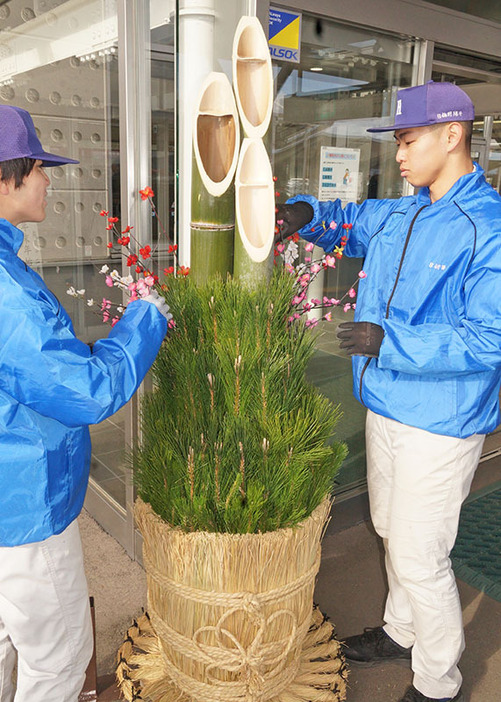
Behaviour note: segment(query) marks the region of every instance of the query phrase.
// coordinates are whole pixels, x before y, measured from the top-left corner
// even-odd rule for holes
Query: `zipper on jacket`
[[[372,359],[373,358],[368,358],[363,368],[360,376],[359,387],[359,395],[360,401],[363,406],[366,406],[362,398],[362,394],[363,378],[367,368],[370,363]]]
[[[404,259],[410,238],[415,222],[418,216],[424,208],[428,207],[428,205],[423,205],[416,213],[413,218],[409,227],[406,238],[395,282],[387,304],[385,318],[388,318],[390,305],[398,283]],[[372,359],[373,358],[368,358],[361,372],[359,383],[359,394],[360,402],[365,406],[366,406],[362,398],[362,391],[364,375]]]
[[[394,285],[388,300],[385,317],[387,319],[389,315],[389,308],[397,286],[401,272],[402,267],[408,245],[415,222],[418,216],[428,205],[423,205],[416,213],[413,218],[409,227],[404,246],[397,274]]]

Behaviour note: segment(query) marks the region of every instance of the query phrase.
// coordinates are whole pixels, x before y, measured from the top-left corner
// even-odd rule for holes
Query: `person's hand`
[[[337,338],[341,340],[340,348],[346,351],[350,355],[361,355],[371,357],[378,357],[380,348],[384,335],[384,331],[382,327],[376,324],[369,322],[344,322],[339,325],[337,334]]]
[[[151,289],[148,295],[144,297],[140,298],[141,299],[154,305],[155,305],[160,312],[165,318],[168,322],[172,319],[172,315],[169,310],[169,307],[166,302],[164,298],[158,294],[156,290]]]
[[[302,228],[311,221],[314,213],[313,207],[308,203],[304,201],[300,201],[290,204],[277,204],[276,211],[276,221],[279,232],[278,238],[282,239],[293,234]]]

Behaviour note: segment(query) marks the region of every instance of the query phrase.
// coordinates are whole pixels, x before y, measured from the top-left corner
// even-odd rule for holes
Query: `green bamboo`
[[[191,222],[191,275],[197,284],[203,284],[210,276],[218,275],[224,278],[232,272],[235,211],[233,177],[236,166],[239,143],[239,125],[236,107],[229,82],[224,74],[212,73],[207,79],[202,89],[195,120],[192,178]]]
[[[233,183],[222,196],[218,197],[210,194],[203,184],[195,157],[193,163],[192,190],[191,243],[191,253],[190,274],[197,284],[204,284],[211,276],[218,275],[224,278],[233,271],[233,253],[235,222],[234,187]]]
[[[234,256],[233,270],[235,278],[239,279],[249,287],[257,285],[263,280],[267,280],[271,275],[273,267],[272,253],[270,253],[264,261],[260,262],[253,261],[247,252],[243,243],[242,237],[237,223],[235,226]]]

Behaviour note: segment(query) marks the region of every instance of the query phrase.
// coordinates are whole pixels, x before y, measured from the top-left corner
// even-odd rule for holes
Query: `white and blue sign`
[[[301,21],[302,14],[270,7],[269,12],[269,46],[272,59],[300,63]]]

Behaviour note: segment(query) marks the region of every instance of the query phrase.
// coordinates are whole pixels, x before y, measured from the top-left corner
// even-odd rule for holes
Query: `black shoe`
[[[412,685],[408,689],[404,697],[398,702],[464,702],[464,698],[462,694],[461,690],[452,698],[431,698],[426,696],[420,692]]]
[[[372,666],[382,662],[389,661],[402,662],[410,663],[412,647],[404,648],[391,639],[385,632],[381,626],[374,628],[366,628],[362,634],[349,637],[344,641],[343,650],[346,659],[351,662],[359,665]]]

